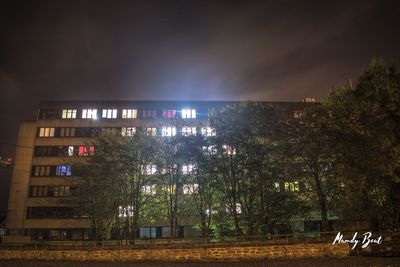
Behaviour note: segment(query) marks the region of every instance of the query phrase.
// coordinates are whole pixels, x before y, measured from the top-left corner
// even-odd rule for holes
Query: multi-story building
[[[196,127],[206,127],[208,120],[208,110],[237,102],[211,101],[67,101],[53,102],[41,102],[36,121],[25,121],[20,124],[17,144],[16,155],[13,168],[6,227],[10,236],[29,236],[35,239],[88,239],[89,220],[85,218],[75,218],[67,216],[66,207],[60,206],[57,198],[66,195],[70,189],[71,168],[65,164],[65,157],[86,156],[93,152],[93,148],[86,146],[92,135],[93,131],[105,130],[114,128],[121,131],[122,135],[132,135],[135,129],[140,127],[152,134],[161,136],[186,135]],[[266,105],[270,105],[277,109],[296,111],[303,104],[296,102],[265,102]],[[189,228],[182,227],[181,236],[190,236],[191,232]],[[155,231],[160,233],[160,229],[151,229],[159,226],[150,226],[142,232]],[[207,128],[197,134],[208,134]]]

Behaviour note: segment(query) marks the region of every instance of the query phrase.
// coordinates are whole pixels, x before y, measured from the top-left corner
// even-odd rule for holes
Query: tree
[[[329,128],[333,140],[336,145],[335,150],[336,155],[335,162],[336,172],[343,180],[345,192],[341,212],[344,218],[356,217],[355,219],[369,221],[374,230],[387,230],[398,231],[400,227],[400,137],[400,71],[399,66],[386,67],[382,61],[374,59],[360,76],[355,89],[347,87],[337,89],[331,92],[324,104],[329,113]],[[354,210],[362,210],[363,212],[354,214]]]
[[[120,212],[119,217],[124,217],[124,226],[121,238],[134,239],[139,229],[139,226],[143,225],[154,219],[155,214],[151,212],[155,210],[155,199],[153,190],[156,190],[153,186],[157,183],[152,177],[147,175],[146,170],[151,163],[156,161],[156,157],[158,150],[158,143],[156,138],[142,131],[142,129],[137,129],[133,136],[127,136],[123,137],[123,146],[120,147],[120,162],[123,167],[122,169],[123,173],[120,180]]]
[[[160,148],[157,160],[157,166],[159,166],[157,173],[161,185],[163,204],[166,212],[166,216],[170,226],[170,235],[171,239],[175,239],[178,235],[179,227],[179,222],[178,222],[181,209],[180,208],[180,197],[179,190],[181,186],[181,173],[179,170],[182,165],[181,161],[177,153],[179,143],[177,137],[165,137],[160,140]]]
[[[73,206],[76,213],[80,216],[86,216],[90,219],[91,239],[102,240],[109,238],[110,231],[114,222],[116,213],[118,212],[120,198],[119,194],[120,190],[118,182],[122,175],[122,166],[120,162],[120,148],[123,143],[123,139],[118,137],[115,132],[111,135],[101,135],[88,145],[88,151],[90,146],[95,147],[94,155],[87,153],[88,157],[78,159],[69,163],[73,172],[74,178],[71,192],[69,197],[59,200],[64,204]]]
[[[319,104],[307,104],[307,107],[303,107],[301,111],[296,111],[288,116],[280,122],[278,136],[282,138],[279,143],[283,159],[285,163],[285,170],[287,182],[298,183],[304,185],[301,191],[302,196],[308,198],[311,202],[313,208],[319,210],[321,216],[322,226],[322,231],[326,231],[330,230],[328,218],[328,211],[332,211],[341,190],[339,183],[333,174],[333,165],[334,155],[329,134],[327,130],[328,118],[327,114],[323,107]]]
[[[216,201],[216,181],[217,173],[215,161],[216,155],[216,150],[212,136],[204,137],[197,133],[195,136],[182,137],[181,142],[180,157],[184,158],[193,168],[187,170],[184,179],[184,186],[183,190],[187,192],[187,198],[189,203],[194,203],[191,209],[200,219],[200,228],[204,242],[210,236],[212,219],[215,212],[214,209],[217,204]]]
[[[290,195],[284,193],[279,195],[273,187],[282,177],[279,173],[279,162],[276,158],[275,148],[276,144],[272,139],[272,134],[276,120],[276,116],[271,107],[255,102],[249,102],[236,105],[228,106],[212,112],[209,117],[210,125],[215,128],[217,135],[215,139],[218,155],[216,161],[218,165],[218,184],[222,197],[221,202],[227,204],[227,209],[231,214],[236,234],[251,236],[259,232],[272,231],[272,224],[290,216],[297,211],[288,207]],[[288,216],[283,216],[279,209],[284,207]],[[280,200],[283,205],[272,206],[268,203],[276,203]]]
[[[114,228],[115,238],[133,239],[140,225],[149,220],[151,215],[147,212],[147,208],[152,204],[150,197],[144,193],[143,189],[149,182],[142,171],[144,164],[153,160],[157,147],[154,138],[145,134],[139,130],[134,136],[121,136],[121,132],[115,130],[107,133],[99,133],[88,145],[88,157],[80,158],[70,163],[74,175],[73,186],[69,197],[61,199],[61,203],[73,206],[78,214],[89,217],[90,222],[92,239],[101,240],[110,238],[110,230]]]

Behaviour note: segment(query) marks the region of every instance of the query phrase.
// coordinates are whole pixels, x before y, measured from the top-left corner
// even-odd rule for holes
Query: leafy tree
[[[70,164],[74,176],[73,189],[69,197],[60,200],[62,203],[73,206],[76,212],[89,218],[91,226],[91,239],[102,240],[110,238],[111,228],[116,232],[116,237],[128,239],[134,239],[139,226],[152,218],[148,210],[152,205],[151,196],[143,194],[143,187],[149,183],[146,176],[141,172],[144,164],[154,159],[154,155],[157,148],[154,138],[146,135],[139,130],[134,137],[121,135],[120,131],[114,131],[104,134],[98,134],[88,146],[94,146],[94,155],[77,159]]]
[[[200,220],[200,228],[204,242],[211,232],[211,226],[213,215],[215,214],[216,198],[216,183],[217,173],[215,161],[216,153],[216,149],[213,141],[213,137],[204,137],[199,134],[195,136],[182,137],[181,142],[180,156],[195,167],[185,175],[184,180],[186,188],[183,188],[189,193],[188,198],[188,203],[193,203],[193,204],[190,210],[194,212]]]
[[[90,145],[95,146],[95,154],[86,158],[80,158],[70,163],[74,178],[71,192],[69,197],[60,200],[63,204],[72,205],[79,216],[88,216],[91,228],[91,238],[97,240],[103,240],[109,238],[109,234],[113,224],[120,205],[120,194],[119,181],[122,175],[122,166],[120,162],[120,148],[123,144],[123,139],[118,137],[115,132],[111,135],[102,135],[95,139]]]
[[[381,60],[373,60],[360,76],[356,88],[345,87],[334,90],[323,104],[329,112],[329,127],[335,147],[336,158],[335,163],[337,175],[342,178],[345,190],[342,200],[342,216],[346,219],[350,218],[369,221],[374,230],[391,230],[398,231],[400,227],[400,137],[400,71],[399,66],[386,67]],[[354,210],[363,210],[354,214]]]
[[[181,211],[180,204],[180,197],[179,190],[182,184],[181,177],[181,172],[179,171],[182,165],[180,158],[178,156],[177,151],[179,143],[177,137],[164,137],[160,139],[160,148],[157,160],[158,171],[157,174],[161,187],[162,197],[163,203],[159,203],[163,205],[166,212],[166,216],[171,229],[170,236],[173,240],[177,237],[179,229],[179,216]]]
[[[219,189],[222,196],[221,203],[227,203],[228,211],[232,214],[233,224],[237,235],[246,235],[251,236],[267,229],[271,231],[273,224],[291,216],[296,210],[291,209],[285,204],[289,203],[288,194],[279,194],[272,188],[282,177],[279,173],[279,163],[276,159],[276,153],[273,152],[276,145],[272,139],[272,132],[275,124],[276,118],[271,107],[255,102],[249,102],[225,107],[220,110],[214,110],[209,117],[210,125],[216,129],[217,135],[215,139],[218,150],[218,179]],[[289,216],[284,216],[277,208],[284,208]],[[284,205],[271,206],[270,203],[277,203],[278,201]]]
[[[311,208],[319,210],[321,216],[322,226],[322,231],[329,231],[328,211],[333,210],[341,189],[339,183],[333,173],[333,167],[334,153],[333,153],[329,134],[327,130],[328,119],[327,114],[322,106],[318,104],[308,104],[300,111],[296,111],[288,116],[280,122],[278,129],[278,134],[281,138],[279,144],[285,166],[285,171],[287,183],[299,183],[299,188],[302,184],[301,196],[311,201]]]

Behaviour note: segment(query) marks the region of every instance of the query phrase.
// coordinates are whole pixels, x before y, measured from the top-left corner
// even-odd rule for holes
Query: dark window
[[[60,132],[59,136],[62,137],[74,137],[75,135],[75,128],[58,128],[60,129],[59,132]]]
[[[53,109],[41,109],[39,115],[39,119],[57,119],[61,117],[61,110]]]
[[[156,235],[157,231],[156,227],[141,227],[139,231],[139,237],[141,238],[148,239],[152,239],[156,238]]]
[[[143,116],[141,117],[144,119],[155,118],[156,116],[156,111],[154,110],[143,110],[142,113]]]
[[[27,219],[43,219],[50,218],[48,219],[61,218],[74,218],[79,217],[74,214],[73,209],[74,208],[68,207],[28,207],[27,212]]]

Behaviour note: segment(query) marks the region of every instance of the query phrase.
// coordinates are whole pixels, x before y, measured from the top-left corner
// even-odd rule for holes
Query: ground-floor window
[[[31,237],[32,240],[83,240],[88,239],[88,230],[86,229],[30,229],[29,228],[28,233]]]
[[[156,238],[156,236],[157,228],[155,227],[141,227],[140,229],[140,233],[139,237],[142,238]]]

